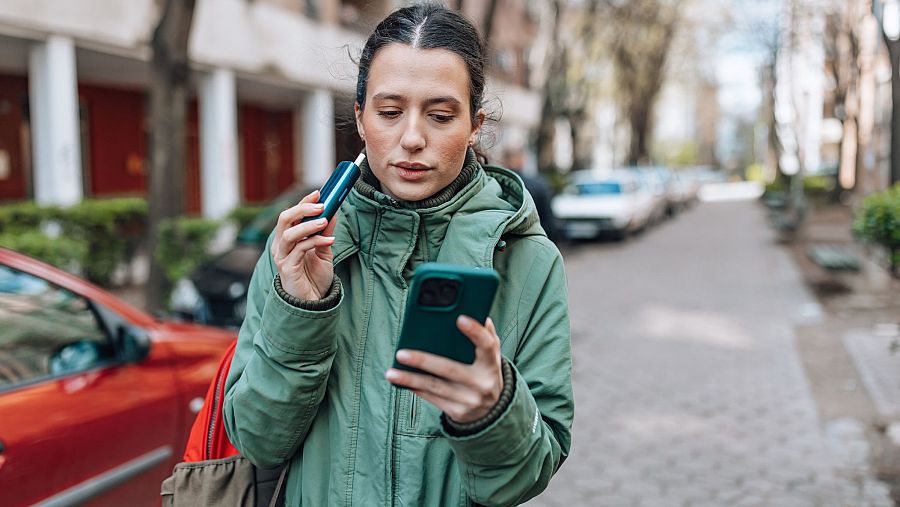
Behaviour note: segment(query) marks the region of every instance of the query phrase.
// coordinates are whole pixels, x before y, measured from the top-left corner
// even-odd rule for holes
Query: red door
[[[25,170],[27,152],[25,123],[24,123],[28,86],[26,78],[22,77],[0,75],[0,200],[21,200],[27,197]]]
[[[243,200],[248,203],[261,203],[270,201],[295,182],[294,159],[294,137],[293,114],[291,110],[269,110],[252,104],[241,104],[240,109],[240,135],[243,181]]]
[[[144,125],[145,92],[81,84],[79,90],[88,126],[88,152],[86,158],[90,164],[84,170],[89,171],[91,196],[104,196],[130,194],[141,195],[146,187],[145,153],[146,135]]]
[[[108,330],[111,322],[125,322],[107,309],[34,276],[0,264],[0,442],[0,488],[3,505],[27,505],[50,498],[67,505],[87,501],[97,505],[158,505],[160,484],[182,452],[174,448],[181,440],[178,425],[182,418],[170,352],[164,343],[153,343],[149,356],[136,365],[117,361]]]

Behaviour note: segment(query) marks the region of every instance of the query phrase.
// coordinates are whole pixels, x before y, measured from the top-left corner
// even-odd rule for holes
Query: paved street
[[[703,203],[667,223],[625,243],[584,244],[565,250],[570,291],[575,369],[576,421],[572,454],[546,492],[529,506],[891,506],[885,486],[869,477],[848,475],[846,459],[857,459],[865,438],[850,431],[834,436],[823,429],[795,343],[794,326],[821,320],[821,310],[804,286],[787,253],[774,244],[762,210],[755,202]]]

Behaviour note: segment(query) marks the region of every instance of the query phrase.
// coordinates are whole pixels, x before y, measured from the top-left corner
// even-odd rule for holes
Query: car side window
[[[93,368],[113,358],[114,354],[110,339],[100,324],[98,317],[88,300],[65,289],[56,286],[41,278],[8,267],[0,265],[0,389],[48,377],[62,375]]]

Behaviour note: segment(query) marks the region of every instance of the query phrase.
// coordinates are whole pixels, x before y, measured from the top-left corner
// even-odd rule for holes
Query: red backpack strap
[[[222,415],[223,410],[226,380],[236,347],[237,340],[229,346],[222,358],[205,397],[203,406],[197,415],[191,430],[182,461],[193,462],[224,458],[240,453],[230,442],[225,431]]]

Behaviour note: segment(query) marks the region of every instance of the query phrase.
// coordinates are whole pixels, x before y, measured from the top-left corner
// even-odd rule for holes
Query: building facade
[[[218,219],[240,204],[265,202],[294,183],[314,187],[324,181],[337,161],[351,156],[360,147],[351,115],[357,72],[349,55],[358,55],[368,30],[386,13],[409,2],[393,0],[197,0],[188,48],[193,93],[188,108],[185,171],[186,209],[191,213]],[[86,197],[142,195],[146,192],[149,148],[148,103],[151,57],[150,42],[163,2],[155,0],[6,0],[0,4],[0,202],[33,199],[40,204],[71,205]],[[503,0],[503,17],[519,16],[517,23],[495,22],[493,55],[502,55],[504,64],[489,77],[489,87],[508,113],[496,128],[503,132],[527,132],[538,123],[537,94],[528,87],[524,50],[527,31],[516,37],[513,28],[530,22],[524,0]],[[478,23],[482,22],[489,1],[468,1],[463,10]]]

